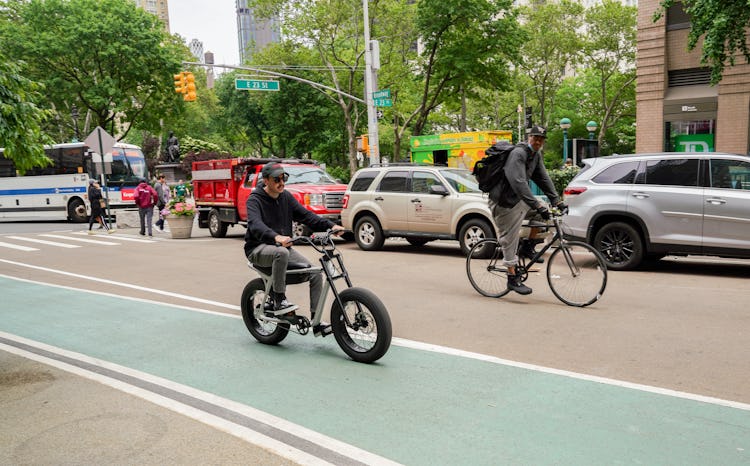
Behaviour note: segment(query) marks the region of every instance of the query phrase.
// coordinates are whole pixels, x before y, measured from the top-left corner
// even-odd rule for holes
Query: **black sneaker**
[[[519,275],[515,275],[508,274],[507,288],[518,293],[522,295],[527,295],[532,293],[532,289],[524,284]]]
[[[536,255],[535,244],[536,244],[542,241],[540,240],[523,239],[520,246],[519,255],[520,255],[530,260]],[[540,263],[544,263],[544,259],[541,257],[535,262]]]
[[[273,292],[274,309],[273,312],[276,315],[284,314],[295,311],[299,306],[288,301],[284,293],[279,293]]]
[[[319,337],[317,336],[322,336],[324,337],[330,335],[332,332],[332,328],[330,324],[323,322],[320,323],[320,324],[313,326],[313,332],[314,336]]]

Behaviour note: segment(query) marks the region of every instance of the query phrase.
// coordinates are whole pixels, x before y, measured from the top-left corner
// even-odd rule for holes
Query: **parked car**
[[[475,177],[466,169],[428,165],[393,164],[386,166],[375,166],[362,169],[355,173],[346,190],[341,215],[343,227],[353,230],[355,241],[362,250],[379,250],[387,237],[404,237],[411,245],[423,245],[430,241],[438,239],[458,240],[463,253],[467,254],[473,245],[482,238],[496,238],[496,231],[486,197],[479,189]]]
[[[707,255],[725,257],[750,258],[750,157],[723,153],[651,153],[653,154],[619,155],[584,160],[582,170],[568,185],[564,192],[565,200],[571,208],[564,222],[571,237],[587,241],[603,254],[608,266],[614,270],[636,269],[645,259],[658,259],[667,255]]]

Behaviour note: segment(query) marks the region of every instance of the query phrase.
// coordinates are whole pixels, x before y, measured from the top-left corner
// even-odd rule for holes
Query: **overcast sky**
[[[169,10],[170,32],[178,34],[185,39],[188,44],[193,38],[203,42],[204,52],[214,52],[214,63],[219,64],[237,65],[239,61],[235,0],[169,0],[168,6]]]

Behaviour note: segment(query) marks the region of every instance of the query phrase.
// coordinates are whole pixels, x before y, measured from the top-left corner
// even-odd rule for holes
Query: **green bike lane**
[[[0,277],[3,303],[0,312],[0,331],[165,379],[255,409],[352,446],[391,461],[412,465],[457,464],[750,464],[750,410],[741,403],[712,403],[500,363],[493,358],[484,359],[394,345],[380,362],[369,366],[350,361],[331,338],[291,335],[278,347],[257,344],[237,317],[195,311],[179,307],[63,288]],[[367,458],[356,458],[356,453],[347,457],[321,456],[334,463],[378,462]],[[315,455],[313,436],[295,446]]]

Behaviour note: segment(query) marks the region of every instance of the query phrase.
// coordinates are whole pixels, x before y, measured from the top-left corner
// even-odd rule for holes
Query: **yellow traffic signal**
[[[185,72],[186,78],[185,76],[186,82],[186,88],[184,98],[185,101],[195,101],[197,97],[195,81],[195,78],[192,72]]]
[[[179,94],[187,94],[187,81],[185,72],[179,72],[181,73],[173,75],[174,79],[175,92]]]

